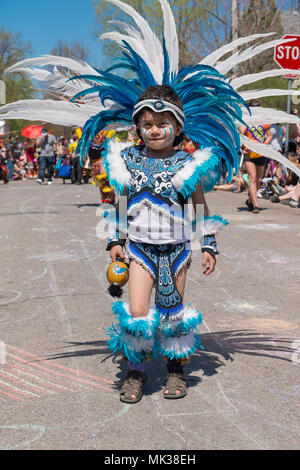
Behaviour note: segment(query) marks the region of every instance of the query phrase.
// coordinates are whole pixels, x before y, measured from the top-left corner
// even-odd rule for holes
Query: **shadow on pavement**
[[[298,351],[293,347],[294,337],[285,337],[277,336],[267,333],[243,330],[234,330],[230,331],[222,331],[203,334],[200,336],[202,345],[204,349],[200,349],[193,355],[191,363],[185,367],[185,373],[189,387],[195,386],[202,381],[204,376],[212,376],[218,373],[218,367],[223,367],[234,361],[235,355],[242,354],[265,357],[292,362],[292,354]],[[126,373],[128,368],[125,362],[120,356],[112,355],[104,339],[99,341],[81,342],[69,342],[63,349],[72,347],[74,349],[58,353],[46,358],[48,360],[56,360],[73,357],[83,357],[97,355],[101,358],[101,364],[110,359],[117,365],[119,370],[116,374],[116,386],[120,386],[126,377]],[[161,389],[164,385],[167,374],[166,363],[159,358],[157,358],[146,364],[146,369],[148,377],[148,382],[145,388],[145,394],[151,394]],[[200,371],[200,375],[194,374]]]

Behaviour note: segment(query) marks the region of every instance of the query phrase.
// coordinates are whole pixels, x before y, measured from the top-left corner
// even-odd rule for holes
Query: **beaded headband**
[[[134,106],[134,110],[132,116],[133,119],[143,108],[149,108],[158,113],[167,111],[171,112],[180,124],[183,129],[184,126],[185,116],[182,110],[175,105],[171,103],[162,100],[152,99],[148,99],[139,102]]]

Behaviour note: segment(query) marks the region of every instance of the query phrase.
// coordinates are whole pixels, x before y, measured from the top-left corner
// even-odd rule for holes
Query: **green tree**
[[[8,67],[25,58],[31,53],[31,44],[23,41],[20,33],[14,33],[6,29],[2,26],[0,29],[0,80],[4,80],[6,87],[6,102],[9,103],[19,100],[31,98],[35,96],[35,92],[31,81],[24,73],[18,73],[6,74],[5,72]],[[19,132],[29,122],[22,120],[9,120],[9,126],[10,132],[15,133]]]
[[[283,35],[283,27],[281,21],[281,11],[277,6],[275,0],[247,0],[244,4],[240,3],[238,27],[239,36],[246,36],[251,34],[260,33],[275,32],[275,34],[269,37],[268,40],[280,39]],[[273,47],[249,60],[239,65],[239,74],[257,73],[266,70],[270,70],[278,67],[274,61],[274,49]],[[287,79],[283,77],[270,77],[263,80],[259,81],[247,86],[248,89],[257,89],[272,88],[276,89],[278,88],[287,89],[288,83]],[[262,106],[276,108],[286,110],[287,96],[275,96],[260,99]],[[256,45],[260,42],[254,42],[250,44]]]
[[[228,23],[220,21],[221,16],[228,17],[229,0],[171,0],[170,3],[176,24],[179,43],[180,54],[180,66],[198,62],[206,55],[227,40],[228,32]],[[94,5],[97,25],[94,32],[98,36],[108,31],[115,29],[115,25],[108,24],[109,20],[122,20],[128,23],[129,19],[128,15],[124,14],[120,9],[113,6],[105,0],[94,0]],[[162,25],[162,14],[160,4],[157,0],[149,2],[148,0],[126,0],[126,3],[130,5],[148,21],[152,29],[161,37]],[[116,47],[109,41],[105,41],[103,47],[104,59],[105,65],[100,65],[105,67],[110,65],[111,58],[117,56]],[[223,32],[226,25],[227,31]]]
[[[80,42],[74,41],[70,44],[66,41],[61,40],[63,39],[58,39],[57,43],[54,46],[51,51],[51,54],[54,55],[66,57],[79,59],[88,62],[90,53],[89,48]]]
[[[248,0],[244,6],[244,9],[241,5],[240,8],[238,23],[238,36],[244,36],[261,33],[275,32],[275,34],[268,39],[270,40],[282,38],[283,32],[283,28],[281,22],[281,12],[277,6],[275,0]],[[245,62],[240,65],[240,72],[244,74],[249,73],[254,73],[273,68],[275,64],[273,58],[274,49],[272,48],[260,54],[259,54],[252,59]],[[257,45],[254,41],[251,45]]]

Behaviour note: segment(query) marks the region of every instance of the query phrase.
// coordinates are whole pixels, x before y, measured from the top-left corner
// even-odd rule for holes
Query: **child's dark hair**
[[[155,99],[165,101],[175,105],[182,110],[183,106],[181,99],[172,87],[163,83],[162,85],[151,86],[147,87],[145,91],[139,96],[138,102],[149,99]]]
[[[180,98],[173,88],[165,83],[161,85],[151,86],[147,87],[145,91],[139,96],[137,103],[146,100],[151,99],[165,101],[172,104],[176,106],[183,111],[183,104]],[[179,145],[182,141],[184,136],[182,132],[180,135],[175,138],[174,145],[175,146]],[[139,118],[143,112],[148,108],[144,107],[134,118],[134,123],[137,125]],[[137,132],[140,138],[139,130],[137,128]]]

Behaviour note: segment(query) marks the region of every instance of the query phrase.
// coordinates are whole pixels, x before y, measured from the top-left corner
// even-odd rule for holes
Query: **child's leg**
[[[154,344],[154,334],[159,326],[159,315],[154,308],[149,308],[152,287],[154,282],[147,270],[135,261],[131,261],[129,272],[129,303],[120,301],[113,303],[113,312],[119,321],[118,325],[114,326],[108,330],[111,339],[108,342],[110,349],[115,353],[121,353],[123,356],[135,370],[140,370],[141,366],[152,352]]]
[[[185,287],[188,268],[189,267],[184,267],[179,274],[176,279],[176,287],[183,300]],[[183,375],[183,366],[180,361],[173,359],[174,360],[169,360],[168,359],[167,364],[168,374],[172,373],[181,374]],[[178,395],[182,393],[182,391],[178,388],[176,388],[176,395]],[[168,395],[169,391],[166,387],[163,394]]]
[[[257,182],[256,165],[252,162],[250,162],[246,161],[246,167],[249,178],[249,187],[250,199],[254,207],[257,207]]]
[[[188,267],[184,267],[179,274],[176,279],[176,286],[183,300],[186,281]]]
[[[149,313],[150,298],[153,285],[154,282],[149,273],[140,265],[134,261],[131,260],[129,272],[129,311],[133,318],[138,321],[139,318],[146,317]],[[128,360],[128,365],[130,370],[120,392],[120,399],[125,402],[130,403],[134,403],[139,400],[142,392],[142,387],[146,377],[144,371],[144,362],[136,364]]]
[[[148,272],[140,265],[134,261],[131,261],[130,265],[129,276],[129,306],[130,312],[133,317],[143,317],[148,315],[149,309],[151,292],[153,287],[154,282],[152,278]]]

